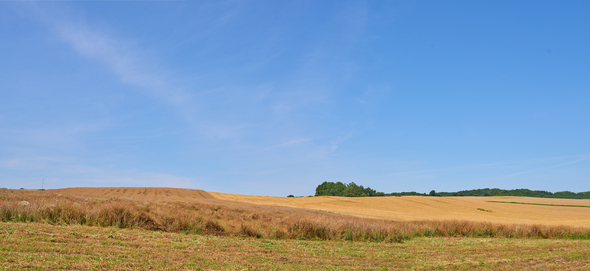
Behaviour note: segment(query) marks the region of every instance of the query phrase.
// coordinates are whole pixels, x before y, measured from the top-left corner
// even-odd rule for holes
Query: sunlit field
[[[473,213],[494,214],[503,209],[493,209],[488,206],[528,208],[570,208],[585,211],[589,208],[544,206],[486,202],[479,199],[468,199],[421,197],[382,198],[383,214],[395,209],[386,204],[398,203],[415,212],[426,211],[434,205],[448,206],[447,201],[463,207],[454,213],[462,215],[449,219],[443,214],[425,219],[410,220],[408,215],[404,219],[363,217],[338,212],[353,202],[367,207],[367,214],[380,210],[371,197],[358,199],[329,197],[283,198],[243,196],[234,195],[234,200],[227,200],[232,195],[206,192],[199,190],[160,188],[73,188],[56,190],[0,190],[0,210],[3,260],[1,266],[10,269],[35,268],[110,269],[193,269],[214,270],[225,268],[230,270],[271,269],[422,269],[445,268],[504,269],[532,267],[555,269],[583,269],[588,267],[590,252],[590,228],[538,223],[502,223],[471,219],[461,211],[473,208]],[[326,210],[293,207],[314,202]],[[415,217],[426,217],[426,212]],[[337,206],[330,210],[325,206]]]
[[[367,218],[384,219],[400,221],[435,220],[467,220],[465,221],[511,224],[541,225],[583,227],[590,227],[590,208],[580,208],[579,206],[590,206],[590,200],[574,199],[535,198],[515,197],[432,197],[414,196],[392,197],[357,197],[353,198],[324,196],[320,197],[301,197],[297,198],[252,196],[218,193],[210,192],[214,198],[257,204],[293,207],[327,211]],[[574,205],[578,207],[499,203],[495,201],[564,205]]]

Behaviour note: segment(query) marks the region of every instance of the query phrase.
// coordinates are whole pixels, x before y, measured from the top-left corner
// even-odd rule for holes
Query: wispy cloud
[[[156,66],[142,54],[143,49],[132,42],[121,38],[115,38],[78,22],[56,23],[56,28],[61,38],[75,49],[78,53],[101,63],[117,75],[122,82],[139,87],[139,89],[169,105],[178,105],[183,103],[190,99],[190,94],[181,87],[171,84],[167,78],[163,75],[167,72]]]
[[[51,181],[56,184],[60,183],[64,184],[80,182],[81,183],[92,183],[103,186],[106,184],[118,186],[160,186],[191,187],[197,187],[201,184],[197,179],[165,173],[157,173],[133,170],[117,170],[81,164],[69,164],[63,166],[56,170],[60,175],[64,175],[67,177],[51,179]]]
[[[193,178],[171,174],[150,172],[131,170],[123,170],[107,169],[94,166],[75,163],[70,159],[62,157],[35,157],[28,158],[5,160],[0,160],[0,167],[12,170],[17,170],[36,171],[35,178],[10,178],[13,182],[18,180],[20,187],[35,187],[40,184],[41,177],[45,176],[45,188],[54,188],[84,186],[144,186],[159,187],[163,186],[170,187],[199,188],[205,184],[201,181]]]
[[[590,160],[590,156],[584,156],[584,157],[576,159],[575,160],[555,165],[536,168],[529,170],[519,172],[501,176],[500,178],[510,178],[526,174],[545,170],[562,167],[575,164],[586,161]]]
[[[192,178],[185,177],[168,174],[155,174],[153,173],[137,174],[133,176],[125,176],[120,173],[114,173],[111,175],[107,175],[98,177],[80,178],[68,180],[61,180],[57,179],[49,181],[57,184],[66,182],[69,183],[74,183],[78,182],[88,184],[88,186],[128,186],[151,187],[166,187],[189,188],[202,188],[202,183]]]
[[[31,155],[30,152],[22,150],[24,148],[29,148],[39,150],[50,150],[60,152],[71,150],[79,147],[83,144],[81,138],[85,135],[103,130],[110,125],[109,120],[100,120],[102,121],[82,123],[81,122],[50,125],[44,125],[21,127],[16,127],[0,128],[0,140],[11,143],[0,147],[0,149],[6,153],[15,151],[16,149],[20,149],[19,153],[23,155]],[[33,157],[38,157],[43,155],[33,155]]]
[[[269,150],[284,147],[290,146],[301,143],[307,143],[311,141],[313,139],[295,139],[297,140],[293,140],[283,143],[269,147],[262,149],[265,150]]]
[[[540,171],[571,165],[590,160],[590,155],[581,155],[579,156],[563,156],[549,157],[517,161],[510,161],[491,163],[452,167],[433,169],[397,172],[389,174],[386,176],[407,175],[411,175],[416,174],[416,176],[426,173],[449,172],[460,172],[484,169],[503,168],[503,172],[512,168],[529,168],[533,167],[533,169],[519,171],[519,172],[507,174],[495,177],[495,179],[503,179]],[[571,161],[559,163],[548,166],[538,166],[541,164],[554,163],[565,159],[575,159]],[[428,175],[431,177],[434,175]]]
[[[390,176],[404,174],[430,173],[448,171],[464,171],[496,167],[496,166],[505,165],[509,163],[490,163],[488,164],[481,164],[465,166],[451,167],[434,169],[422,170],[412,171],[396,172],[388,175]]]
[[[338,145],[346,141],[351,138],[354,132],[352,131],[340,136],[338,136],[334,139],[328,140],[327,144],[321,145],[315,144],[313,138],[294,139],[280,144],[264,148],[262,151],[265,151],[277,149],[294,146],[300,144],[306,144],[313,147],[318,151],[324,154],[328,154],[334,152],[338,149]]]
[[[331,145],[328,151],[329,152],[333,152],[337,150],[339,144],[340,144],[348,140],[353,136],[354,132],[355,131],[351,131],[345,134],[346,135],[339,136],[335,139],[330,141]]]
[[[65,22],[53,23],[58,35],[80,55],[101,64],[118,77],[121,82],[155,99],[163,104],[170,106],[182,119],[198,133],[210,139],[222,139],[235,138],[243,134],[244,125],[210,120],[203,117],[203,111],[204,97],[198,98],[180,82],[183,79],[172,76],[172,72],[157,63],[145,47],[140,42],[103,31],[79,22],[69,21]],[[210,90],[203,90],[200,94],[213,92]]]
[[[234,169],[236,178],[245,179],[249,176],[268,175],[329,160],[354,134],[351,127],[340,128],[337,122],[319,126],[321,117],[332,118],[337,101],[333,99],[343,84],[354,75],[355,64],[342,57],[354,49],[354,45],[362,36],[367,19],[366,8],[360,4],[346,7],[325,26],[327,35],[307,34],[310,41],[295,40],[291,23],[258,29],[261,39],[244,38],[245,47],[228,46],[241,38],[229,38],[244,20],[253,20],[252,27],[259,27],[257,19],[230,4],[215,4],[218,11],[190,22],[190,27],[176,29],[178,33],[195,32],[195,35],[177,35],[173,41],[162,46],[174,46],[180,53],[190,49],[195,65],[162,61],[157,48],[161,43],[149,43],[118,28],[118,25],[105,23],[110,17],[88,17],[78,6],[59,4],[52,6],[31,2],[34,20],[41,23],[87,65],[101,68],[109,78],[108,84],[112,93],[121,97],[117,105],[127,106],[127,92],[133,91],[152,98],[159,109],[164,108],[165,122],[174,123],[164,129],[179,131],[177,135],[187,147],[184,158],[199,160],[208,155],[214,153],[209,160],[217,172],[202,173],[210,175],[225,173]],[[113,119],[100,127],[66,125],[55,119],[46,127],[21,130],[11,128],[13,142],[22,141],[24,150],[1,156],[0,167],[20,170],[53,168],[54,172],[66,177],[59,180],[72,180],[70,176],[79,176],[80,181],[138,182],[142,179],[166,181],[170,176],[147,173],[129,173],[116,169],[130,165],[137,166],[139,162],[112,161],[113,169],[104,171],[106,161],[113,157],[134,157],[136,151],[158,140],[143,140],[147,137],[153,138],[162,130],[147,128],[141,114],[133,114],[134,127],[123,127],[120,112],[127,114],[133,110],[145,112],[153,108],[138,108],[136,103],[127,108],[122,109],[115,106],[104,111]],[[103,146],[109,146],[98,151],[97,157],[89,157],[90,153]],[[59,152],[52,148],[69,147],[75,150]],[[196,181],[179,177],[178,183]],[[64,160],[51,160],[61,154]],[[157,146],[165,149],[168,141]],[[112,84],[112,78],[116,79],[121,84]],[[137,171],[150,172],[143,167]],[[161,119],[150,125],[157,126]],[[102,131],[89,136],[93,131]],[[122,155],[121,150],[130,152]]]
[[[0,160],[0,167],[9,169],[14,170],[24,170],[28,171],[44,169],[48,167],[51,164],[58,162],[62,162],[65,160],[61,157],[39,156],[28,156],[30,157]]]

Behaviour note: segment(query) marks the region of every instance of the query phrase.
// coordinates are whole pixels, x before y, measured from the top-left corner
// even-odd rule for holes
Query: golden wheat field
[[[214,199],[209,193],[202,190],[174,188],[161,188],[139,187],[81,187],[77,188],[53,189],[49,191],[64,194],[87,196],[109,198],[117,198],[128,199],[145,200],[155,202],[189,202],[202,199]]]
[[[214,198],[258,204],[284,206],[328,211],[368,218],[387,219],[402,221],[429,220],[460,220],[509,224],[538,224],[555,226],[559,225],[579,227],[590,227],[590,208],[517,204],[490,202],[495,201],[535,203],[562,205],[583,205],[590,206],[590,200],[511,197],[425,197],[421,196],[349,198],[324,196],[320,197],[311,197],[289,198],[239,195],[209,192]]]
[[[325,211],[359,217],[403,221],[438,220],[455,220],[509,224],[516,224],[581,227],[590,228],[590,208],[575,207],[534,205],[491,202],[497,201],[531,203],[542,204],[590,206],[590,200],[536,198],[516,197],[423,197],[419,196],[354,198],[324,196],[320,197],[298,197],[294,198],[280,197],[254,196],[207,192],[202,190],[167,188],[68,188],[51,190],[58,193],[76,195],[144,200],[156,202],[184,202],[201,201],[205,199],[213,199],[262,205],[291,207]]]

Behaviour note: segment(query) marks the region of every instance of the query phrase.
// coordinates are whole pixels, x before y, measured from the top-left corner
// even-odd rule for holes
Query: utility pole
[[[42,191],[44,188],[44,178],[42,178]]]

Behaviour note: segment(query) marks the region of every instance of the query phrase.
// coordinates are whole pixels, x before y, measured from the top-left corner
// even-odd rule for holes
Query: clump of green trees
[[[491,189],[489,188],[482,189],[466,190],[455,192],[437,192],[433,190],[429,193],[405,192],[394,192],[390,193],[378,192],[371,188],[358,185],[353,182],[347,184],[340,182],[329,182],[325,181],[316,188],[315,196],[340,196],[351,197],[394,196],[452,196],[515,196],[532,197],[555,198],[584,199],[590,199],[590,191],[576,193],[568,191],[552,192],[540,190],[519,189],[507,190],[496,188]]]
[[[355,197],[378,196],[385,196],[384,192],[378,192],[373,189],[369,187],[365,188],[361,185],[360,186],[352,182],[348,184],[345,184],[341,182],[327,182],[327,181],[317,186],[315,196],[338,196]]]
[[[347,184],[340,182],[329,182],[325,181],[316,188],[315,196],[334,196],[357,197],[362,197],[385,196],[418,196],[439,195],[432,190],[430,194],[422,193],[418,193],[414,191],[410,192],[393,192],[388,194],[383,192],[379,192],[369,187],[364,187],[353,182]]]

